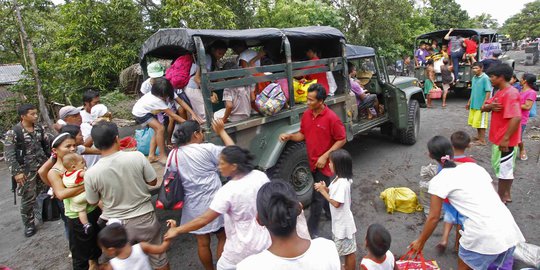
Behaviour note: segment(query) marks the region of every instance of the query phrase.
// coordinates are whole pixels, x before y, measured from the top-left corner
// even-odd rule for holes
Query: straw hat
[[[357,76],[356,76],[362,86],[363,86],[369,83],[371,78],[372,78],[373,74],[373,72],[369,71],[364,71],[357,73]]]

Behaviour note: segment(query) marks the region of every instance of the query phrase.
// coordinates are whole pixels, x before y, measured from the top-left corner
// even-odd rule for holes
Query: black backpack
[[[163,182],[160,188],[156,202],[156,208],[160,209],[171,210],[179,210],[183,207],[184,201],[184,188],[181,181],[178,164],[178,147],[171,152],[169,160],[166,167],[166,171],[164,175]],[[173,158],[174,158],[176,165],[176,169],[171,171],[170,165]]]

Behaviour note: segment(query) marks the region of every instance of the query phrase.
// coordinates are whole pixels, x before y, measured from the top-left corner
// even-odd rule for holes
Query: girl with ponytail
[[[165,239],[171,239],[181,234],[192,232],[201,229],[223,215],[226,240],[222,253],[217,263],[217,270],[236,269],[236,265],[245,258],[251,255],[256,254],[266,249],[271,244],[269,232],[257,223],[256,218],[257,214],[256,203],[257,192],[269,180],[265,173],[254,169],[253,156],[249,151],[233,145],[223,148],[216,164],[222,176],[231,180],[216,192],[207,210],[190,221],[178,227],[170,229],[165,235]]]
[[[293,188],[288,182],[276,180],[265,184],[258,191],[256,203],[257,209],[257,220],[259,224],[267,228],[270,234],[272,244],[269,248],[258,254],[248,257],[237,265],[237,270],[247,270],[256,269],[260,270],[291,269],[310,269],[333,270],[341,269],[339,258],[334,244],[332,241],[322,238],[317,238],[313,240],[303,238],[298,234],[297,225],[297,219],[302,211],[302,206],[297,197]]]
[[[330,169],[336,176],[327,187],[324,181],[315,184],[315,190],[320,193],[329,203],[332,222],[332,232],[334,241],[339,255],[345,257],[345,270],[352,270],[356,269],[356,236],[355,238],[356,228],[353,215],[351,209],[351,201],[352,167],[352,159],[349,153],[343,149],[338,149],[330,153],[329,164]]]
[[[536,102],[538,87],[536,84],[536,76],[529,73],[524,74],[520,83],[522,86],[522,90],[520,94],[521,108],[522,113],[521,124],[521,142],[518,144],[520,153],[520,160],[527,160],[528,158],[527,154],[524,148],[523,137],[524,131],[525,133],[527,123],[532,110],[535,110],[533,113],[536,113],[536,106],[533,106]]]
[[[485,169],[474,163],[463,163],[456,165],[453,160],[453,151],[451,142],[447,138],[440,136],[435,136],[428,143],[429,155],[443,168],[430,182],[428,191],[431,195],[430,210],[424,227],[419,237],[408,246],[414,253],[420,253],[439,222],[443,200],[448,198],[450,202],[464,218],[463,225],[458,253],[459,257],[457,269],[486,269],[491,265],[500,268],[506,259],[513,254],[516,244],[525,240],[511,213],[503,203],[492,185],[492,178]]]

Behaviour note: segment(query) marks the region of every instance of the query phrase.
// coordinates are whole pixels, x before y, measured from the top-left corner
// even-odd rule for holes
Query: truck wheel
[[[398,139],[402,144],[411,145],[415,144],[416,142],[420,127],[420,115],[419,104],[417,100],[410,100],[408,107],[408,113],[407,128],[403,130],[398,130]]]
[[[313,179],[309,165],[305,142],[289,144],[286,149],[282,153],[277,163],[273,168],[272,179],[276,179],[287,181],[292,184],[297,194],[299,201],[305,206],[310,205],[313,189]]]

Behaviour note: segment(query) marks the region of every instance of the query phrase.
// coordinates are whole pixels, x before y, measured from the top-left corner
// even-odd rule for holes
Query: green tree
[[[273,27],[280,28],[295,27],[315,25],[320,25],[331,26],[341,28],[343,19],[340,15],[339,11],[330,5],[320,0],[288,0],[277,0],[273,1],[269,0],[261,0],[257,8],[256,17],[256,23],[255,27]]]
[[[141,42],[148,34],[144,28],[139,7],[130,0],[93,1],[87,0],[74,0],[59,7],[59,16],[58,21],[61,26],[57,30],[54,36],[54,40],[49,57],[41,59],[41,64],[48,73],[48,81],[56,97],[64,95],[68,97],[74,95],[79,95],[85,87],[95,87],[105,91],[114,89],[118,84],[118,75],[122,69],[137,61]]]
[[[431,21],[436,29],[463,28],[468,28],[472,26],[471,23],[470,18],[467,12],[461,8],[461,6],[453,0],[429,0],[429,3],[432,10],[431,17]]]
[[[182,27],[206,29],[232,29],[236,27],[235,20],[235,15],[230,8],[221,1],[215,0],[172,0],[168,1],[162,1],[162,8],[164,12],[166,27]]]
[[[471,22],[473,27],[478,28],[498,29],[499,28],[499,24],[497,20],[490,15],[492,14],[489,14],[483,13],[479,15],[472,18]]]
[[[510,35],[511,39],[516,40],[523,39],[528,37],[535,38],[540,36],[540,20],[537,18],[540,18],[540,0],[536,0],[536,1],[528,3],[525,6],[519,13],[513,16],[505,21],[502,27],[502,32],[508,35]]]

